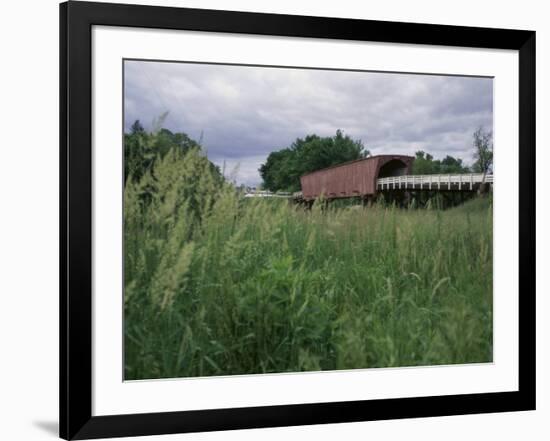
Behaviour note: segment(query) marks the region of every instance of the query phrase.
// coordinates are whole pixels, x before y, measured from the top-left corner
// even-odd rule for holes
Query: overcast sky
[[[440,159],[448,154],[462,158],[468,164],[473,161],[472,134],[479,125],[492,130],[493,118],[493,79],[443,76],[256,67],[178,63],[125,61],[125,131],[138,118],[148,130],[156,117],[169,111],[163,126],[173,131],[181,131],[198,141],[202,132],[203,145],[210,159],[222,168],[225,160],[227,174],[237,166],[236,182],[254,186],[262,182],[257,170],[271,152],[289,146],[296,138],[315,133],[321,136],[333,136],[338,128],[354,139],[361,140],[371,154],[413,154],[418,150],[423,150]]]

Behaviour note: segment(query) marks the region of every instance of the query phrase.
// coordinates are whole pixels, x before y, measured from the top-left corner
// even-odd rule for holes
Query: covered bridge
[[[302,196],[304,200],[312,200],[322,195],[327,199],[354,197],[367,197],[375,195],[377,190],[377,179],[386,177],[407,175],[411,173],[414,157],[402,155],[378,155],[333,166],[312,172],[301,177]]]

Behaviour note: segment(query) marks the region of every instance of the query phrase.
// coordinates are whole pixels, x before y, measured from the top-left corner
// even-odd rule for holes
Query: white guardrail
[[[381,178],[377,180],[377,187],[379,190],[408,188],[413,189],[417,188],[430,189],[448,189],[451,187],[456,187],[460,190],[473,190],[475,186],[483,182],[493,184],[493,174],[484,175],[483,173],[471,173],[469,174],[447,174],[425,175],[407,175]]]
[[[269,191],[260,190],[262,191],[257,191],[249,192],[244,195],[245,198],[263,198],[267,197],[274,198],[289,198],[292,196],[290,192],[278,192],[274,193]]]

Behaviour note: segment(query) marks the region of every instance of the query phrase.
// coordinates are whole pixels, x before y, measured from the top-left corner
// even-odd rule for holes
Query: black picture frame
[[[535,32],[528,31],[332,18],[82,2],[69,2],[60,4],[60,357],[60,437],[67,439],[80,439],[314,424],[528,410],[535,408]],[[92,416],[92,112],[92,70],[91,33],[93,25],[185,30],[332,39],[504,49],[516,50],[519,54],[519,281],[519,391],[505,392],[272,406],[121,415]]]

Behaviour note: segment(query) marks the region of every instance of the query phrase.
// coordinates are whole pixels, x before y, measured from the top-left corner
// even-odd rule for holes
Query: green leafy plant
[[[174,146],[146,167],[140,176],[130,174],[125,187],[124,251],[125,257],[125,377],[131,379],[246,374],[482,362],[492,361],[492,210],[490,198],[475,199],[453,209],[402,209],[378,203],[368,207],[315,204],[310,211],[281,199],[242,198],[233,186],[224,181],[197,145],[184,149]],[[157,145],[160,132],[147,135],[147,142]]]

